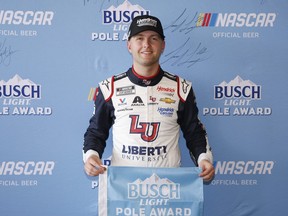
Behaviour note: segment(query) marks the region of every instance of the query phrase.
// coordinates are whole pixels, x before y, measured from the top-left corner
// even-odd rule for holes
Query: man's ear
[[[165,44],[165,40],[164,39],[162,46],[162,54],[164,52],[166,43]]]
[[[131,53],[131,45],[129,39],[127,42],[127,48],[130,53]]]

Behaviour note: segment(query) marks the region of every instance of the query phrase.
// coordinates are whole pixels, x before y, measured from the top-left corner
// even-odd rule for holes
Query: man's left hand
[[[199,164],[199,167],[202,168],[202,171],[199,176],[203,178],[204,181],[211,181],[215,174],[215,172],[213,164],[207,160],[201,160]]]

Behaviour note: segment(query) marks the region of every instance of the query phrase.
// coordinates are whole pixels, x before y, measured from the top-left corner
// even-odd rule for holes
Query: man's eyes
[[[160,38],[157,36],[156,36],[151,39],[156,40],[158,41]]]
[[[151,37],[150,40],[157,41],[161,39],[157,36],[153,37]],[[136,37],[136,40],[144,40],[144,37]]]

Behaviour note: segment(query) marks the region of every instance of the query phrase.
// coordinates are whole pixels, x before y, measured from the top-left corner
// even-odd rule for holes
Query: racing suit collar
[[[136,73],[133,67],[133,65],[127,72],[128,76],[131,81],[132,82],[137,85],[144,86],[153,86],[159,83],[163,76],[164,72],[161,68],[160,65],[157,74],[153,76],[149,77],[140,76],[140,75]]]

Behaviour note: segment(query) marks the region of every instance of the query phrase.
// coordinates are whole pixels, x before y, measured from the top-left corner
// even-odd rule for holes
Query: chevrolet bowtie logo
[[[172,98],[166,98],[168,97],[164,98],[161,98],[160,101],[161,101],[169,104],[174,103],[177,101],[170,99]]]

